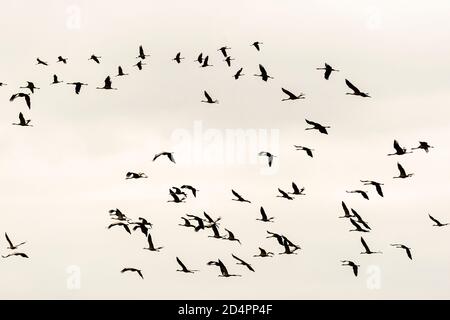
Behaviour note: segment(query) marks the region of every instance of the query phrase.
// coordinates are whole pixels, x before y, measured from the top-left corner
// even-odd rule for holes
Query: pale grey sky
[[[450,45],[449,2],[417,3],[409,1],[218,1],[126,1],[127,5],[105,1],[13,1],[3,1],[0,17],[3,41],[0,80],[9,84],[1,89],[0,156],[1,232],[7,232],[14,241],[28,241],[21,249],[31,256],[28,260],[14,257],[0,260],[0,298],[53,299],[194,299],[235,298],[262,299],[357,298],[362,299],[419,298],[450,298],[450,257],[443,244],[450,240],[450,228],[433,228],[428,212],[444,222],[450,221],[448,207],[450,170],[449,125]],[[159,254],[141,249],[147,244],[142,234],[106,229],[109,223],[108,210],[117,207],[133,219],[143,215],[155,224],[152,233],[155,243],[165,247]],[[223,220],[221,225],[232,230],[243,242],[239,244],[208,238],[210,231],[197,233],[177,225],[186,213],[200,214],[204,211]],[[363,236],[374,250],[383,250],[383,255],[361,256],[360,233],[349,232],[350,222],[339,219],[342,199],[370,222],[373,231]],[[282,233],[303,247],[299,254],[265,259],[252,258],[260,246],[276,253],[283,251],[273,239],[265,239],[266,230]],[[222,153],[233,160],[240,150],[224,146],[238,129],[260,134],[255,144],[244,147],[243,163],[220,163]],[[198,197],[181,204],[167,203],[169,187],[190,183],[200,190]],[[409,148],[424,140],[435,146],[428,155],[423,152],[388,158],[394,138]],[[8,102],[9,97],[29,80],[41,87],[32,97],[32,108],[29,112],[22,101]],[[250,150],[263,148],[276,154],[274,170],[266,171],[263,164],[249,157]],[[288,190],[292,181],[306,188],[306,196],[289,201],[276,197],[278,187]],[[219,269],[205,265],[207,261],[220,258],[232,273],[244,274],[242,278],[218,279]],[[120,64],[130,76],[112,79],[117,91],[96,91],[107,75],[115,75]],[[69,85],[50,86],[54,72],[65,82],[81,81],[90,84],[77,96]],[[371,100],[346,95],[345,77],[372,96]],[[305,117],[331,127],[328,136],[306,130]],[[361,186],[359,179],[373,179],[384,183],[385,198],[378,197],[372,187]],[[281,87],[306,94],[306,100],[282,102]],[[140,44],[151,55],[140,73],[134,66]],[[69,289],[66,281],[73,279],[66,269],[75,266],[80,272],[80,289]],[[352,259],[361,265],[361,275],[356,279],[349,268],[340,266],[340,259]],[[154,153],[175,150],[176,165],[163,160],[152,162]],[[231,252],[252,263],[257,272],[251,274],[232,260]],[[318,68],[326,61],[339,70],[327,82]],[[391,179],[397,175],[396,161],[415,174],[410,180]],[[268,225],[256,221],[261,204],[276,220]],[[198,273],[187,275],[177,272],[176,255]],[[124,181],[126,171],[145,171],[150,179]],[[218,49],[224,45],[231,46],[232,68],[227,67]],[[194,61],[200,52],[210,56],[211,68],[201,69]],[[266,83],[255,77],[260,62],[274,78]],[[19,112],[32,121],[32,129],[13,126]],[[388,246],[399,242],[411,246],[414,260],[410,262],[402,250]],[[143,269],[144,281],[134,275],[119,273],[126,265]],[[231,202],[233,188],[252,201],[251,205]],[[316,151],[313,159],[294,149],[293,144],[308,145]],[[370,201],[344,191],[351,189],[369,190]],[[212,106],[203,103],[203,89],[221,102]],[[103,57],[100,66],[87,59],[92,53]],[[242,66],[246,75],[236,81],[231,76]],[[179,66],[172,59],[179,50],[185,58]],[[59,54],[69,59],[67,66],[55,63]],[[259,53],[250,44],[256,40],[264,42]],[[36,66],[37,57],[49,62],[49,67]],[[7,253],[5,239],[0,240],[0,253]]]

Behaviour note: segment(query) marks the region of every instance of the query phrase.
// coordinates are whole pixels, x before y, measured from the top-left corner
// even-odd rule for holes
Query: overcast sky
[[[14,242],[28,241],[20,249],[31,258],[12,257],[0,260],[0,299],[56,299],[318,299],[450,298],[450,257],[445,246],[450,240],[450,228],[435,228],[427,214],[449,223],[450,135],[450,83],[449,2],[417,3],[409,1],[205,1],[127,1],[125,5],[106,1],[42,1],[4,0],[0,13],[2,45],[0,81],[9,84],[0,88],[0,185],[1,203],[0,233],[7,232]],[[156,245],[164,246],[160,253],[145,251],[146,239],[139,231],[130,235],[121,229],[109,229],[108,209],[119,208],[131,218],[145,217],[154,224],[151,234]],[[222,217],[221,226],[232,230],[243,244],[209,238],[210,230],[199,232],[177,226],[186,213],[201,215],[204,210],[214,217]],[[349,220],[342,219],[341,200],[359,212],[373,228],[364,237],[374,251],[381,250],[381,255],[361,255],[360,233],[352,232]],[[167,203],[169,187],[190,184],[201,190],[182,204]],[[421,150],[410,154],[388,158],[394,138],[409,149],[424,140],[436,147],[427,154]],[[302,247],[297,255],[277,255],[284,250],[274,239],[266,239],[266,230],[282,233]],[[31,80],[40,88],[32,97],[31,111],[20,99],[10,104],[9,97]],[[305,188],[306,195],[290,201],[276,197],[278,188],[289,190],[292,181]],[[231,273],[243,274],[238,278],[218,278],[219,269],[205,264],[220,257]],[[89,84],[76,96],[72,85],[50,85],[53,73],[66,82],[82,81]],[[108,75],[115,76],[119,64],[129,76],[112,79],[115,91],[97,90]],[[329,135],[306,130],[305,118],[330,126]],[[361,186],[360,178],[384,182],[384,198],[379,197],[371,186]],[[373,98],[349,96],[344,80],[348,79]],[[142,71],[135,67],[139,44],[150,54]],[[284,101],[281,87],[306,95],[306,100]],[[349,259],[361,265],[359,278],[354,277],[350,268],[341,266],[339,261]],[[268,150],[276,155],[272,170],[255,153]],[[315,70],[326,62],[340,70],[324,81],[322,71]],[[155,152],[175,151],[176,165],[163,158],[151,162]],[[201,68],[194,61],[200,52],[209,55],[213,67]],[[264,82],[252,75],[258,73],[258,64],[263,64],[274,79]],[[176,256],[199,273],[187,274],[177,272]],[[231,252],[251,263],[257,272],[251,273],[233,260]],[[261,205],[276,222],[267,224],[256,221]],[[391,247],[390,243],[404,243],[412,248],[413,262],[408,259],[404,251]],[[259,246],[277,254],[273,259],[254,258]],[[396,180],[398,160],[414,177]],[[127,171],[145,172],[150,179],[124,180]],[[122,267],[142,268],[145,281],[134,274],[120,274]],[[233,65],[228,68],[218,48],[227,44]],[[251,200],[251,204],[232,202],[232,188]],[[21,111],[34,127],[12,126]],[[235,136],[244,131],[255,138],[238,147]],[[294,143],[315,149],[312,160],[302,151],[295,151]],[[370,201],[345,191],[354,189],[368,190]],[[206,89],[220,104],[201,104]],[[245,75],[237,81],[232,76],[241,66]],[[260,53],[249,45],[255,41],[263,42]],[[179,51],[184,59],[180,65],[171,60]],[[102,57],[99,65],[88,59],[92,53]],[[55,61],[59,55],[69,58],[66,66]],[[7,254],[5,239],[0,240],[0,253]],[[38,57],[50,64],[46,67],[35,64]]]

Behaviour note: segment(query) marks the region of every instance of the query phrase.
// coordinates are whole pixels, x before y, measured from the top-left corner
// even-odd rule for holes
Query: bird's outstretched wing
[[[5,231],[5,236],[8,243],[10,247],[13,247],[13,245],[11,241],[6,232]]]
[[[375,187],[378,194],[382,197],[384,197],[382,189],[380,184],[378,183],[374,185],[376,186]]]
[[[294,193],[300,193],[300,191],[296,184],[293,182],[292,181],[292,186]]]
[[[187,268],[186,267],[178,257],[176,257],[176,260],[179,265],[180,265],[183,270],[183,271],[187,271]]]
[[[263,220],[267,220],[267,216],[263,207],[261,205],[260,209],[260,213],[262,217]]]
[[[361,239],[360,239],[362,244],[366,251],[366,252],[370,252],[370,249],[365,241],[363,237],[361,237]]]
[[[406,176],[406,172],[400,163],[397,163],[397,166],[400,173],[400,175],[404,176],[405,174]]]
[[[360,93],[360,90],[349,81],[350,80],[345,79],[345,82],[348,87],[353,91],[355,92],[353,93]]]
[[[429,214],[430,215],[428,215],[430,219],[434,222],[439,225],[440,224],[442,224],[440,222]]]
[[[345,216],[350,216],[350,213],[347,206],[346,205],[344,201],[342,201],[341,204],[345,214]]]
[[[284,93],[289,96],[290,99],[294,99],[297,98],[293,93],[284,88],[281,88]]]

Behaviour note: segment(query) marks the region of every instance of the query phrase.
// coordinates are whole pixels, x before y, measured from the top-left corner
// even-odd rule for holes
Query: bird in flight
[[[226,51],[227,50],[232,48],[225,46],[222,47],[217,50],[222,52],[220,53],[222,53],[224,57],[228,57],[228,55]]]
[[[411,152],[407,152],[407,149],[400,146],[397,140],[394,140],[394,141],[393,145],[396,152],[394,153],[388,154],[388,156],[397,155],[403,155],[409,153],[413,153],[410,151]]]
[[[352,261],[348,260],[342,260],[344,261],[340,261],[342,262],[342,266],[348,266],[352,267],[353,272],[356,278],[358,275],[358,271],[359,265],[358,265]]]
[[[27,242],[22,242],[15,245],[12,242],[8,236],[6,232],[5,233],[5,237],[7,241],[9,246],[6,248],[9,249],[14,250],[21,246],[22,245],[26,243]]]
[[[263,207],[261,205],[260,210],[261,218],[259,218],[255,219],[263,222],[273,222],[274,217],[272,217],[268,218],[265,211]]]
[[[426,142],[420,141],[419,144],[419,146],[414,148],[411,148],[411,150],[423,149],[426,153],[428,153],[430,148],[434,148],[435,147],[431,146]]]
[[[117,88],[113,88],[112,86],[112,82],[110,76],[107,76],[104,81],[104,86],[102,87],[96,87],[96,89],[115,90],[117,90]]]
[[[225,266],[219,258],[218,261],[210,261],[206,264],[209,265],[220,266],[221,275],[218,276],[221,277],[239,277],[242,275],[234,274],[230,274]]]
[[[442,223],[433,217],[429,214],[429,217],[432,221],[436,223],[437,224],[435,224],[432,226],[442,227],[450,224],[448,223]]]
[[[276,156],[272,154],[269,152],[268,152],[263,151],[258,153],[259,156],[263,156],[267,157],[268,161],[268,164],[270,168],[272,165],[273,160]]]
[[[144,52],[143,46],[141,44],[139,47],[139,55],[135,58],[141,58],[139,59],[145,60],[147,56],[148,57],[151,55],[146,55]]]
[[[294,245],[284,236],[282,236],[283,242],[283,246],[285,251],[278,254],[286,254],[288,255],[293,254],[297,254],[295,251],[300,249],[300,247]],[[292,251],[291,246],[295,247],[294,248]]]
[[[0,87],[5,86],[7,86],[7,84],[3,82],[0,82]]]
[[[19,88],[24,89],[28,89],[32,92],[30,93],[34,93],[34,90],[41,89],[37,87],[36,87],[34,83],[29,81],[27,81],[27,86],[21,87]]]
[[[61,57],[63,56],[58,56],[57,60],[58,58],[57,62],[63,62],[63,64],[67,64],[67,60],[69,59],[65,58]]]
[[[24,98],[25,101],[28,108],[31,109],[31,101],[30,94],[22,93],[16,93],[11,96],[10,101],[13,102],[16,98],[21,97],[19,98]]]
[[[120,226],[124,228],[126,232],[129,232],[127,233],[131,234],[131,232],[127,223],[120,222],[116,222],[111,224],[107,227],[109,229],[116,226]]]
[[[232,189],[232,193],[236,198],[237,199],[232,199],[233,201],[244,202],[251,203],[250,201],[243,198],[242,196]]]
[[[400,249],[404,249],[405,250],[407,255],[410,260],[412,260],[411,248],[408,247],[402,244],[392,244],[390,245]]]
[[[314,130],[314,129],[319,131],[320,133],[324,134],[328,134],[327,130],[326,129],[331,127],[327,126],[324,126],[318,123],[311,121],[307,119],[304,120],[310,125],[314,127],[307,128],[304,130]]]
[[[365,238],[361,237],[361,242],[365,250],[364,252],[361,252],[361,254],[375,254],[380,253],[380,254],[383,252],[377,251],[378,252],[371,251],[364,239]]]
[[[239,243],[240,244],[241,244],[240,240],[235,237],[233,233],[229,230],[225,228],[225,230],[228,234],[228,237],[227,238],[223,238],[224,240],[235,241]]]
[[[141,270],[139,269],[127,267],[128,268],[123,268],[121,271],[121,273],[130,272],[136,272],[143,280],[144,278],[144,277]]]
[[[284,93],[289,97],[287,98],[282,99],[282,101],[292,100],[305,99],[305,97],[303,93],[301,93],[298,95],[293,94],[293,93],[288,90],[284,88],[281,88]]]
[[[260,45],[264,43],[257,41],[254,42],[250,45],[255,47],[257,51],[260,51]]]
[[[39,58],[35,59],[37,60],[37,65],[42,64],[40,65],[48,66],[48,63],[44,61]]]
[[[81,82],[74,82],[72,83],[66,83],[69,85],[74,85],[75,87],[75,93],[78,94],[80,93],[82,86],[86,86],[89,85]]]
[[[405,178],[411,177],[415,174],[411,173],[407,174],[403,167],[402,167],[400,163],[397,163],[397,167],[399,171],[399,176],[395,177],[392,178],[400,178],[404,179]]]
[[[240,78],[239,77],[243,76],[245,74],[242,74],[243,68],[241,67],[233,76],[236,80]]]
[[[14,125],[23,126],[27,126],[31,127],[33,126],[29,124],[31,120],[32,119],[25,119],[21,111],[19,114],[19,123],[11,123]]]
[[[350,217],[350,222],[351,222],[353,226],[355,226],[356,229],[349,230],[351,233],[351,231],[362,232],[369,232],[369,230],[366,230],[361,227],[358,223],[359,222],[357,222],[351,218]]]
[[[371,230],[371,229],[366,221],[363,220],[361,216],[357,213],[357,211],[352,208],[351,211],[353,215],[357,220],[357,222],[363,225],[366,229]]]
[[[5,256],[2,255],[2,258],[7,258],[13,256],[19,256],[25,258],[29,258],[29,256],[27,254],[19,252],[16,252],[8,254]]]
[[[261,77],[263,81],[267,81],[269,79],[273,79],[273,77],[269,76],[265,68],[260,64],[259,63],[259,67],[261,74],[254,74],[254,76],[256,76]]]
[[[289,194],[296,195],[306,195],[303,193],[305,189],[303,186],[300,190],[298,187],[296,184],[297,183],[292,182],[292,186],[293,192],[289,193]]]
[[[349,80],[345,79],[345,82],[348,87],[354,92],[350,93],[345,93],[348,95],[352,95],[364,97],[370,97],[368,93],[361,92],[357,87],[352,84]]]
[[[264,249],[259,247],[258,250],[259,248],[260,253],[258,255],[254,255],[254,257],[272,257],[274,254],[271,252],[269,252]]]
[[[92,60],[98,64],[100,64],[100,60],[101,56],[97,56],[93,54],[92,54],[90,58],[87,60]]]
[[[152,161],[154,161],[161,156],[166,156],[171,162],[175,163],[175,158],[174,160],[173,152],[163,152],[156,154],[153,159]]]
[[[339,218],[350,218],[353,216],[350,213],[350,212],[344,201],[342,201],[341,204],[344,212],[344,216],[340,216]]]
[[[265,238],[275,238],[280,245],[284,245],[284,240],[282,235],[272,232],[268,231],[265,231],[270,235]]]
[[[183,189],[187,189],[191,191],[194,197],[196,197],[196,194],[199,190],[194,187],[190,185],[183,185],[179,188]]]
[[[153,228],[153,224],[146,220],[145,218],[139,217],[139,221],[134,222],[130,222],[130,224],[134,224],[133,231],[135,231],[138,229],[140,229],[143,234],[147,237],[149,232],[149,228]]]
[[[243,260],[239,258],[233,254],[232,253],[232,257],[238,261],[240,261],[236,264],[241,265],[242,265],[248,268],[250,271],[255,272],[255,271],[251,265]]]
[[[224,61],[227,63],[228,67],[231,67],[231,61],[236,59],[230,57],[229,55]]]
[[[361,195],[364,199],[369,200],[369,198],[367,192],[362,190],[354,190],[350,191],[346,191],[346,193],[357,193]]]
[[[220,103],[219,102],[217,99],[215,100],[212,99],[210,95],[209,95],[207,91],[204,91],[204,94],[206,98],[206,100],[201,100],[201,102],[212,104],[216,103]]]
[[[122,221],[129,221],[130,219],[124,214],[119,210],[121,209],[115,208],[117,209],[113,209],[109,210],[109,213],[112,219]]]
[[[209,64],[208,65],[209,57],[210,56],[206,56],[203,60],[201,67],[206,68],[204,67],[214,66]]]
[[[339,72],[339,70],[337,70],[331,67],[329,64],[325,63],[325,67],[320,68],[316,68],[316,70],[325,70],[324,77],[327,81],[328,80],[332,72],[335,71]]]
[[[178,52],[175,57],[176,58],[171,59],[177,62],[178,64],[182,62],[180,61],[186,58],[182,57],[181,58],[181,53],[179,52]]]
[[[184,264],[177,256],[176,259],[176,260],[179,265],[180,265],[181,269],[175,271],[186,273],[193,273],[199,270],[189,270]]]
[[[203,62],[203,53],[200,53],[197,58],[194,62],[198,62],[200,64],[204,63]]]
[[[313,155],[312,151],[314,151],[314,149],[311,149],[307,147],[296,145],[293,146],[295,147],[297,151],[302,150],[306,152],[306,153],[309,157],[313,157]]]
[[[371,185],[375,186],[376,190],[379,195],[379,196],[384,197],[383,192],[381,186],[384,183],[375,182],[377,181],[365,180],[359,180],[365,185]]]
[[[50,84],[54,85],[52,84],[58,84],[64,82],[60,80],[59,80],[57,75],[55,73],[53,76],[53,82]]]
[[[178,224],[179,226],[188,227],[194,227],[195,229],[195,226],[191,224],[189,220],[187,218],[183,217],[180,218],[183,219],[184,223],[185,224]]]
[[[145,173],[141,172],[137,173],[133,172],[127,172],[126,175],[126,179],[135,179],[144,178],[148,178],[148,177]]]
[[[181,203],[185,202],[186,197],[181,198],[181,197],[177,196],[179,195],[177,194],[171,189],[169,189],[169,193],[172,198],[172,200],[168,200],[167,202]]]
[[[194,230],[197,232],[205,229],[205,227],[203,219],[197,216],[190,214],[185,215],[192,219],[190,220],[194,220],[196,221],[198,225],[196,226]]]
[[[294,198],[290,196],[289,195],[288,193],[279,188],[278,189],[278,190],[281,195],[277,195],[277,197],[286,198],[284,199],[290,200],[294,200]]]
[[[144,65],[147,65],[141,61],[140,61],[134,65],[132,66],[135,66],[139,69],[137,70],[142,70]]]
[[[143,248],[143,249],[151,251],[159,252],[163,247],[156,247],[154,246],[150,232],[148,232],[147,237],[147,239],[149,247],[147,248]]]
[[[125,73],[124,74],[123,68],[120,66],[118,66],[118,75],[117,73],[116,77],[123,76],[129,75]]]

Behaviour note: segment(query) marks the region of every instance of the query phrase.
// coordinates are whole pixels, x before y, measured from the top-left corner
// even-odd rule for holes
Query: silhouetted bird
[[[141,61],[140,61],[136,64],[132,66],[136,66],[139,70],[142,70],[144,65],[147,65]]]
[[[325,67],[323,68],[315,68],[318,70],[325,70],[324,77],[327,81],[328,80],[333,70],[334,71],[338,71],[336,72],[340,71],[333,68],[329,65],[326,63],[325,62]]]
[[[66,83],[69,85],[74,85],[75,87],[75,93],[78,94],[80,93],[82,86],[86,86],[89,85],[81,82],[74,82],[72,83]]]
[[[313,157],[313,155],[312,151],[314,151],[314,149],[311,149],[307,147],[295,145],[293,146],[295,147],[297,151],[302,150],[306,152],[308,156]]]
[[[348,87],[354,92],[350,93],[345,93],[348,95],[354,95],[364,97],[370,97],[368,93],[361,92],[357,87],[352,84],[349,80],[345,79],[345,82]]]
[[[181,57],[181,53],[179,51],[176,56],[172,60],[176,61],[178,64],[182,62],[180,61],[184,59],[184,57]]]
[[[369,232],[369,231],[362,228],[356,221],[351,218],[350,217],[350,222],[351,222],[353,226],[355,226],[356,229],[349,230],[349,231],[364,232]]]
[[[250,271],[255,272],[255,271],[251,265],[243,260],[239,258],[233,254],[232,253],[232,257],[238,261],[240,261],[236,264],[241,265],[242,265],[248,268]]]
[[[191,191],[194,197],[196,197],[196,194],[199,190],[192,186],[188,185],[182,185],[181,188],[183,189],[187,189]]]
[[[234,274],[229,274],[228,270],[227,269],[223,263],[222,263],[220,259],[217,260],[219,261],[210,261],[206,264],[209,265],[220,266],[221,275],[218,276],[221,277],[231,277],[236,276],[240,277],[242,275]]]
[[[141,172],[137,173],[133,172],[127,172],[126,175],[126,179],[133,179],[148,178],[148,177],[145,173]]]
[[[141,58],[139,59],[145,60],[147,56],[148,57],[151,55],[146,55],[144,52],[144,50],[141,44],[139,47],[139,55],[135,58]]]
[[[184,264],[177,256],[176,259],[176,260],[178,264],[179,264],[182,269],[178,270],[175,270],[179,272],[189,273],[193,273],[199,270],[189,270]]]
[[[361,252],[361,254],[374,254],[381,253],[383,252],[377,251],[378,252],[371,251],[367,244],[363,238],[362,236],[361,239],[360,239],[363,246],[365,250],[364,252]]]
[[[124,73],[123,68],[120,66],[118,66],[118,75],[117,73],[116,77],[121,76],[125,76],[129,74]]]
[[[406,148],[402,148],[399,144],[397,140],[394,140],[394,141],[393,145],[396,152],[394,153],[388,154],[388,156],[397,155],[403,155],[408,153],[412,153],[413,152],[408,152],[407,153]]]
[[[288,193],[284,191],[279,188],[278,189],[278,190],[281,195],[277,195],[277,197],[285,198],[286,199],[290,200],[294,200],[294,198],[290,196],[289,195]]]
[[[194,230],[197,232],[200,230],[204,230],[205,228],[205,227],[203,219],[197,216],[189,214],[185,215],[191,218],[196,221],[198,225],[196,226]]]
[[[30,93],[34,93],[34,90],[41,89],[37,87],[36,87],[34,83],[29,81],[27,81],[27,86],[23,87],[19,87],[24,89],[28,89],[32,92]]]
[[[261,221],[266,222],[273,222],[274,217],[272,217],[268,218],[263,207],[261,205],[260,210],[261,218],[259,218],[255,219]]]
[[[283,246],[285,250],[285,251],[278,254],[296,254],[296,250],[300,249],[299,247],[295,246],[293,250],[291,248],[291,244],[289,240],[286,237],[282,236],[283,240]]]
[[[260,45],[264,43],[257,41],[256,41],[251,44],[251,45],[255,47],[257,50],[258,51],[260,51]]]
[[[42,64],[40,65],[48,66],[48,63],[44,61],[39,58],[35,59],[37,60],[37,65]]]
[[[411,177],[415,174],[411,173],[407,174],[403,167],[399,164],[401,163],[397,163],[397,167],[399,171],[399,176],[395,177],[392,178],[400,178],[404,179],[405,178]]]
[[[23,258],[29,258],[29,256],[27,254],[19,252],[16,252],[8,254],[5,256],[2,255],[2,258],[7,258],[13,256],[19,256]]]
[[[98,56],[97,56],[93,54],[88,60],[92,60],[98,64],[100,64],[100,58],[102,57]]]
[[[346,260],[342,260],[344,261],[340,261],[342,262],[342,266],[348,266],[352,267],[353,272],[356,278],[358,275],[358,271],[359,265],[358,265],[352,261]]]
[[[222,52],[220,53],[222,53],[224,57],[228,57],[228,55],[226,51],[227,50],[232,48],[225,46],[222,47],[217,50]]]
[[[354,190],[350,191],[345,191],[348,193],[357,193],[361,195],[364,199],[369,200],[369,198],[367,192],[362,190]]]
[[[377,193],[382,197],[384,197],[383,192],[381,186],[384,183],[375,182],[377,181],[365,180],[359,180],[365,185],[371,185],[375,186]]]
[[[217,224],[213,223],[210,227],[213,232],[213,235],[211,236],[207,236],[209,237],[219,239],[224,239],[220,234],[218,230]]]
[[[29,119],[25,119],[22,113],[20,111],[19,116],[19,123],[12,123],[13,125],[24,126],[28,126],[32,127],[33,126],[29,124],[31,120]]]
[[[24,98],[25,101],[28,108],[31,109],[31,99],[29,94],[23,93],[16,93],[11,96],[10,101],[13,102],[16,98],[21,97],[19,98]]]
[[[107,78],[105,78],[104,82],[104,86],[102,87],[96,87],[96,89],[113,90],[117,90],[117,88],[113,88],[112,86],[112,82],[110,76],[107,76]]]
[[[238,78],[242,76],[245,74],[242,74],[243,67],[242,69],[241,67],[235,74],[233,77],[237,80],[238,79],[240,79]]]
[[[53,82],[50,84],[58,84],[63,82],[64,81],[60,81],[55,73],[53,76]]]
[[[194,62],[198,62],[200,64],[204,63],[203,62],[203,55],[204,54],[200,53],[197,58]]]
[[[149,247],[147,248],[143,248],[143,249],[151,251],[159,252],[163,247],[156,247],[154,246],[150,232],[148,232],[147,239]]]
[[[427,153],[428,153],[430,148],[434,148],[435,147],[431,146],[426,142],[419,141],[419,146],[414,148],[411,148],[411,150],[422,149]]]
[[[163,152],[156,154],[153,159],[152,161],[154,161],[161,156],[166,156],[171,162],[175,163],[175,158],[174,160],[173,152]]]
[[[344,211],[344,216],[340,216],[339,218],[350,218],[353,216],[350,213],[350,212],[347,207],[344,201],[342,201],[341,204]]]
[[[3,82],[0,82],[0,87],[7,86],[7,84]]]
[[[236,59],[234,59],[229,56],[224,60],[227,64],[229,68],[230,66],[231,68],[231,61],[234,60]]]
[[[411,248],[408,247],[402,244],[391,244],[391,246],[393,246],[397,248],[403,249],[405,250],[407,255],[410,260],[412,260]]]
[[[235,237],[233,233],[229,230],[225,228],[225,230],[228,234],[228,237],[227,238],[223,238],[223,239],[231,241],[235,241],[239,243],[240,244],[241,244],[240,240]]]
[[[273,160],[276,156],[272,154],[269,152],[268,152],[263,151],[258,153],[259,156],[263,156],[267,157],[268,161],[268,164],[270,168],[272,165]]]
[[[218,102],[217,98],[216,100],[213,100],[209,94],[208,95],[207,91],[204,91],[204,94],[206,98],[206,100],[201,100],[201,102],[207,103],[211,104],[218,103]]]
[[[331,127],[327,126],[324,126],[318,123],[311,121],[307,119],[304,120],[308,123],[308,124],[314,126],[310,128],[306,128],[305,130],[318,130],[320,133],[324,134],[328,134],[328,133],[326,129]]]
[[[113,209],[109,210],[110,217],[111,216],[112,216],[111,218],[116,220],[123,221],[128,221],[129,219],[126,215],[121,212],[120,209],[116,208],[117,209]]]
[[[69,59],[65,58],[61,57],[63,56],[58,56],[58,58],[57,62],[64,62],[62,63],[67,64],[67,60]]]
[[[171,189],[169,189],[170,196],[172,197],[172,200],[168,200],[168,202],[180,203],[185,202],[186,197],[180,198],[182,197],[180,197]]]
[[[442,223],[433,217],[429,214],[429,217],[432,221],[436,223],[435,225],[432,226],[442,227],[450,224],[448,223]]]
[[[187,218],[183,217],[180,218],[183,219],[184,223],[185,224],[179,224],[179,226],[188,227],[194,227],[195,229],[195,226],[191,224],[189,220]]]
[[[298,95],[296,95],[284,88],[281,88],[283,92],[287,95],[288,95],[288,98],[285,98],[281,100],[283,101],[292,100],[305,99],[305,97],[303,93],[301,93]]]
[[[214,66],[209,64],[208,65],[209,56],[206,56],[203,60],[203,62],[201,66],[201,67],[205,67]]]
[[[121,271],[121,273],[130,272],[136,272],[143,280],[144,278],[144,277],[141,270],[139,269],[127,267],[128,268],[123,268]]]
[[[27,242],[22,242],[15,245],[12,242],[8,236],[6,232],[5,233],[5,237],[7,241],[9,246],[8,245],[7,249],[14,250],[21,246],[22,245],[26,243]]]
[[[366,229],[371,230],[371,229],[366,221],[364,221],[360,215],[359,215],[357,211],[352,208],[351,211],[353,215],[357,220],[357,222],[363,225]]]
[[[268,231],[265,231],[270,235],[265,238],[275,238],[280,245],[284,245],[284,240],[282,235],[272,232]]]
[[[231,190],[233,194],[236,198],[237,199],[231,199],[234,201],[244,202],[251,203],[250,201],[245,199],[235,191],[233,189]]]
[[[259,67],[261,74],[257,75],[259,74],[254,74],[254,76],[256,76],[261,77],[263,81],[267,81],[269,79],[273,79],[273,77],[269,76],[267,72],[264,67],[260,64],[259,63]]]
[[[258,255],[254,255],[254,257],[270,257],[274,255],[272,252],[268,252],[264,249],[259,247],[260,253]]]
[[[299,195],[306,195],[302,192],[306,189],[303,187],[300,189],[298,187],[294,182],[292,182],[292,186],[293,192],[292,192],[288,194]]]

